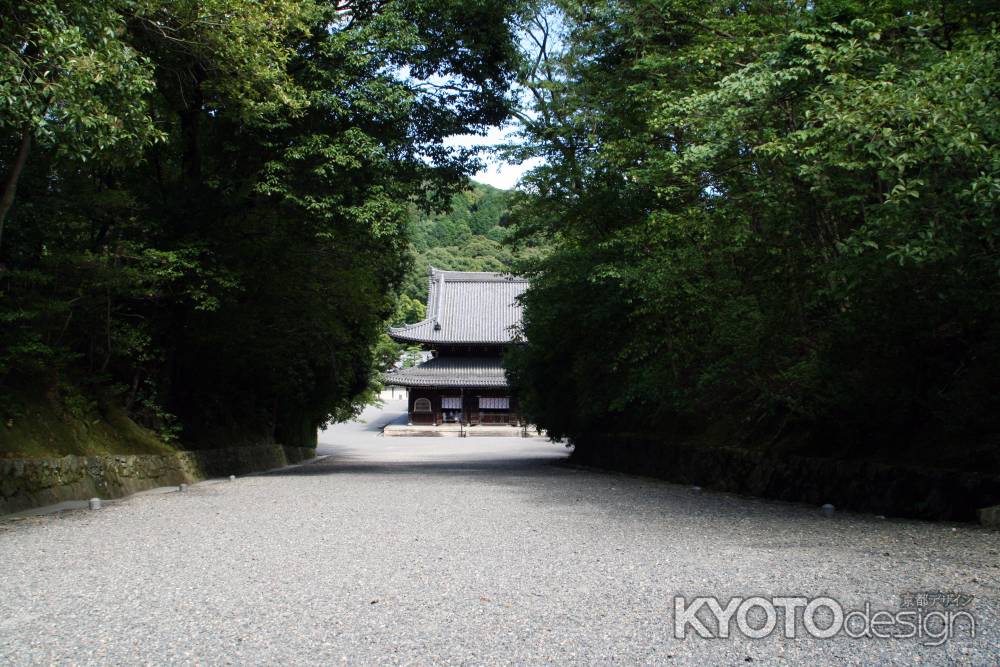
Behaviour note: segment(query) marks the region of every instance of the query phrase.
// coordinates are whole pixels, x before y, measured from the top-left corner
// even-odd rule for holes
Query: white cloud
[[[502,189],[511,189],[515,187],[524,173],[543,161],[539,158],[535,158],[518,164],[505,164],[487,159],[487,167],[474,175],[473,180]]]
[[[500,160],[494,155],[485,151],[481,155],[485,164],[485,168],[474,175],[473,179],[479,182],[503,189],[513,189],[523,174],[532,168],[542,163],[541,158],[534,158],[518,164],[510,164]],[[448,138],[444,143],[448,146],[477,147],[491,147],[517,140],[509,135],[509,130],[504,128],[491,128],[486,136],[470,135],[459,135]]]

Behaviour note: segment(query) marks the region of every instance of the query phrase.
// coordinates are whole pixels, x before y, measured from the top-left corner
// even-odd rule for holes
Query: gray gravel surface
[[[369,413],[367,424],[344,425],[323,433],[320,462],[266,475],[193,485],[186,493],[138,496],[92,511],[81,510],[0,522],[0,664],[396,664],[749,664],[903,664],[925,663],[997,664],[1000,660],[1000,534],[968,525],[913,522],[846,514],[824,519],[816,508],[703,492],[644,478],[577,469],[566,465],[564,448],[538,439],[376,438],[379,425],[399,417],[399,402]],[[901,593],[952,590],[975,597],[968,607],[979,620],[976,639],[960,636],[935,649],[910,640],[780,638],[675,639],[673,596],[832,595],[848,607],[898,608]]]

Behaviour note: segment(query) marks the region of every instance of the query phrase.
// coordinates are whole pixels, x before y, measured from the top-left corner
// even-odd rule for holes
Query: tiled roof
[[[389,385],[413,387],[476,387],[503,388],[507,387],[507,380],[499,357],[479,358],[442,356],[432,359],[418,366],[384,374],[384,382]]]
[[[439,271],[432,268],[430,277],[427,319],[417,323],[389,329],[389,336],[400,342],[437,343],[502,344],[512,341],[512,330],[521,323],[521,307],[516,298],[529,286],[526,279],[499,273]]]

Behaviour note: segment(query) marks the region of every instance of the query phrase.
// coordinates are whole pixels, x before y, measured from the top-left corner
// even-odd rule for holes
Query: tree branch
[[[0,248],[2,248],[3,229],[6,216],[13,204],[19,180],[30,151],[33,135],[29,125],[25,124],[22,131],[22,136],[18,151],[8,173],[3,185],[3,190],[0,196]]]

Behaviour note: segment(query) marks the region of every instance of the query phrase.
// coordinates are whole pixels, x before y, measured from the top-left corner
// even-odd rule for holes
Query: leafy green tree
[[[411,209],[442,209],[479,166],[464,150],[443,148],[444,137],[483,130],[506,117],[514,51],[513,2],[399,1],[343,3],[233,0],[123,1],[22,10],[38,25],[50,23],[82,40],[66,61],[95,61],[72,94],[90,103],[66,117],[84,116],[86,152],[58,133],[38,145],[23,173],[1,259],[8,268],[0,279],[0,380],[5,396],[27,395],[25,387],[39,385],[51,396],[69,382],[106,402],[123,405],[132,418],[195,447],[272,439],[289,444],[310,444],[320,423],[353,415],[371,394],[378,344],[407,267]],[[43,81],[11,87],[4,103],[20,109],[32,95],[66,106]],[[42,28],[19,32],[21,22],[3,24],[15,53],[22,37],[42,43],[50,39]],[[20,119],[0,127],[0,147],[16,147],[25,122]],[[113,55],[134,68],[134,77],[111,81]],[[72,126],[53,110],[39,116],[45,123]],[[15,164],[13,149],[0,154],[3,171]],[[10,73],[27,67],[22,60],[6,62]]]
[[[152,65],[125,40],[125,18],[121,12],[130,2],[61,2],[42,0],[32,3],[7,1],[0,4],[4,19],[0,25],[0,43],[4,49],[0,61],[0,133],[5,138],[2,161],[5,171],[0,198],[0,246],[2,250],[4,223],[14,202],[19,180],[35,144],[74,160],[99,159],[115,161],[122,157],[136,157],[142,149],[161,137],[150,115],[146,100],[153,87]]]
[[[556,3],[533,20],[536,50],[525,58],[521,76],[534,109],[521,115],[528,143],[514,152],[548,159],[527,178],[532,191],[515,201],[513,215],[522,236],[548,238],[553,251],[523,267],[534,279],[526,299],[524,344],[508,364],[530,413],[554,434],[578,438],[597,431],[724,432],[727,442],[773,443],[802,435],[806,441],[870,453],[875,446],[896,452],[940,437],[973,444],[995,431],[998,311],[996,262],[998,90],[996,9],[988,3],[877,2],[755,3],[652,1],[626,5],[600,2]]]

